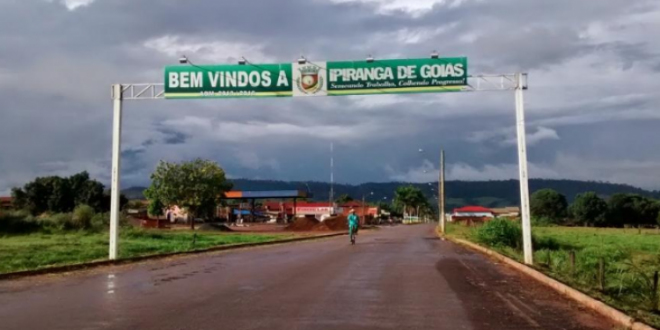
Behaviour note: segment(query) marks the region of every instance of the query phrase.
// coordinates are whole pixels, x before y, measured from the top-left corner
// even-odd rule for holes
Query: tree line
[[[396,188],[394,192],[394,197],[391,203],[389,203],[383,200],[379,200],[374,203],[367,200],[367,204],[379,207],[380,209],[398,216],[408,215],[425,216],[423,215],[429,216],[435,214],[436,210],[434,206],[432,206],[427,195],[420,188],[411,184],[409,185],[402,185]],[[342,194],[334,200],[339,205],[347,203],[354,200],[354,198],[348,194]]]
[[[11,221],[5,221],[4,228],[15,231],[31,229],[39,227],[52,227],[59,230],[68,229],[82,229],[107,227],[111,205],[110,191],[105,191],[103,184],[90,178],[86,171],[67,177],[55,176],[39,177],[23,186],[12,189],[12,213],[0,214],[9,217]],[[194,230],[194,219],[215,217],[216,207],[221,203],[225,193],[233,186],[226,179],[224,170],[215,162],[201,159],[194,160],[175,163],[161,161],[151,176],[151,186],[144,192],[149,200],[148,212],[152,215],[161,215],[165,209],[177,206],[188,213],[191,226]],[[130,201],[121,193],[120,198],[120,208],[123,209]]]
[[[33,215],[39,215],[47,212],[52,213],[65,213],[72,212],[77,206],[86,205],[90,207],[97,212],[106,212],[110,210],[110,194],[104,190],[104,185],[97,181],[90,178],[88,172],[84,171],[68,177],[53,176],[39,177],[21,187],[17,187],[13,188],[11,194],[13,198],[13,208],[27,211]],[[120,199],[120,206],[123,207],[129,200],[121,194]]]
[[[515,180],[494,180],[492,181],[449,181],[445,182],[446,198],[446,204],[448,208],[461,207],[467,205],[481,205],[485,207],[503,207],[520,204],[519,182]],[[546,188],[556,190],[565,196],[569,202],[573,201],[578,194],[589,191],[595,192],[600,196],[611,196],[617,193],[630,193],[655,198],[660,198],[660,191],[649,191],[628,185],[602,182],[569,180],[529,179],[529,187],[531,192]],[[336,197],[345,194],[359,199],[364,195],[368,201],[376,203],[386,197],[390,201],[395,197],[393,193],[398,187],[411,185],[420,189],[425,195],[430,196],[437,194],[438,181],[429,183],[411,183],[397,182],[367,183],[355,185],[335,183],[333,188]],[[235,190],[308,190],[312,192],[315,200],[324,201],[329,200],[330,183],[324,182],[315,182],[311,181],[299,182],[290,182],[266,180],[232,179]]]
[[[660,225],[660,201],[642,195],[629,193],[616,193],[606,199],[602,198],[594,192],[586,192],[577,195],[573,202],[569,205],[565,196],[553,189],[541,189],[532,194],[530,198],[530,211],[535,221],[542,223],[562,225],[571,225],[597,227],[623,227],[627,226],[644,227]]]

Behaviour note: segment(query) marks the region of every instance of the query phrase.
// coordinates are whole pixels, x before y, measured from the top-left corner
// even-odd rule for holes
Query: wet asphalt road
[[[133,265],[112,267],[64,275],[43,276],[11,281],[0,281],[0,330],[110,329],[168,330],[173,329],[345,329],[478,329],[489,330],[512,329],[613,329],[612,324],[531,280],[482,256],[435,237],[431,226],[399,226],[371,232],[361,232],[356,246],[349,245],[347,237],[156,261]]]

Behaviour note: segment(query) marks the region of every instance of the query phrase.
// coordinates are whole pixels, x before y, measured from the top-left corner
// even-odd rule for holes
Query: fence
[[[540,250],[535,253],[535,259],[538,267],[562,281],[570,285],[614,302],[617,307],[633,311],[643,318],[653,318],[660,322],[660,294],[658,290],[658,281],[660,265],[660,256],[643,256],[613,248],[602,248],[598,250],[590,249],[578,250],[554,250],[548,249]]]

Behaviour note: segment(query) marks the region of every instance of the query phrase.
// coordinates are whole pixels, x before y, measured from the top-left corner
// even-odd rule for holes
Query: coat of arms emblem
[[[320,67],[313,65],[307,65],[299,68],[300,73],[300,77],[297,82],[297,86],[300,91],[306,94],[314,94],[323,88],[324,83],[323,78],[319,76]]]

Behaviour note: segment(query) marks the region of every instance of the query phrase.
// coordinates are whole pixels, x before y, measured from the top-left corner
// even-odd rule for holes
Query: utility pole
[[[112,150],[111,195],[110,223],[109,242],[109,259],[114,261],[117,257],[117,250],[118,228],[120,213],[120,183],[121,161],[121,139],[123,94],[122,93],[122,85],[116,84],[112,86],[113,108],[113,139]]]
[[[518,144],[520,186],[521,202],[521,209],[523,240],[524,261],[526,265],[533,265],[533,250],[531,232],[530,209],[527,162],[525,124],[524,107],[523,90],[524,88],[523,75],[518,73],[516,76],[517,85],[515,89],[516,120]]]
[[[330,186],[329,201],[329,205],[331,208],[331,213],[334,213],[334,182],[334,147],[332,141],[331,143],[331,147],[330,168]]]
[[[445,192],[444,188],[445,180],[445,167],[444,150],[441,150],[440,157],[440,165],[438,186],[439,193],[439,197],[438,201],[439,205],[439,224],[443,235],[446,231],[446,227],[445,206]]]

